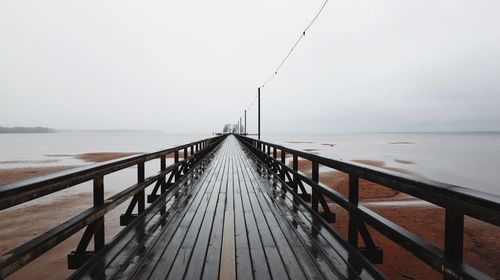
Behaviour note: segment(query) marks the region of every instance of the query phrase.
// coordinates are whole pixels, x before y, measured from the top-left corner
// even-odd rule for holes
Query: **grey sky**
[[[323,0],[305,1],[287,0],[265,1],[261,0],[169,1],[25,1],[1,0],[0,5],[0,126],[39,125],[60,128],[92,128],[157,129],[172,132],[208,132],[222,128],[226,122],[235,122],[255,96],[258,86],[268,78],[321,4]],[[383,0],[368,1],[330,0],[323,13],[273,81],[262,90],[263,132],[425,131],[446,130],[500,130],[500,2],[496,0],[436,1],[425,0],[413,1]],[[256,105],[248,112],[250,132],[256,130]]]

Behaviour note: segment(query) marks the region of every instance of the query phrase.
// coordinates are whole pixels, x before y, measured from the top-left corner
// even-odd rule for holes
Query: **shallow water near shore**
[[[296,149],[314,153],[325,157],[344,160],[366,160],[382,162],[385,166],[404,169],[418,174],[426,178],[460,186],[500,195],[500,132],[482,132],[480,133],[354,133],[332,134],[279,134],[263,135],[262,140],[279,144]]]
[[[500,171],[500,133],[341,133],[337,134],[264,134],[261,139],[330,158],[346,160],[365,160],[378,161],[388,167],[400,168],[417,173],[426,178],[500,195]],[[170,134],[158,132],[58,132],[43,134],[0,134],[0,169],[57,166],[82,166],[90,163],[77,158],[78,154],[100,152],[150,152],[213,136],[209,134]]]
[[[180,145],[212,136],[208,134],[170,134],[158,132],[56,132],[58,133],[30,134],[0,134],[0,169],[26,167],[68,165],[81,165],[86,163],[74,157],[78,154],[100,152],[151,152]]]

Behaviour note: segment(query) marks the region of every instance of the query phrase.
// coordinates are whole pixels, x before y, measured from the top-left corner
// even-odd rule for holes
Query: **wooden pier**
[[[92,181],[94,186],[94,206],[44,234],[12,250],[0,258],[0,278],[4,278],[79,231],[86,229],[76,249],[68,255],[68,267],[76,270],[71,279],[335,279],[386,279],[374,264],[383,262],[383,249],[376,246],[367,229],[367,225],[383,234],[441,273],[445,279],[488,279],[487,275],[462,262],[463,216],[468,215],[495,225],[500,225],[500,197],[479,192],[360,165],[332,160],[243,136],[224,135],[153,153],[140,155],[7,185],[0,187],[0,210],[56,192],[87,181]],[[358,204],[358,181],[361,177],[428,201],[446,209],[446,227],[444,251]],[[137,166],[137,183],[108,198],[104,197],[104,176],[131,166]],[[319,181],[319,165],[334,168],[350,175],[349,198],[321,185]],[[129,207],[120,220],[123,229],[113,240],[105,241],[104,228],[104,215],[119,204],[129,202]],[[349,232],[347,240],[343,240],[330,226],[336,218],[327,203],[335,203],[349,211]],[[145,162],[160,159],[159,174],[145,178]],[[298,171],[298,158],[311,160],[312,173],[309,177]],[[167,155],[173,155],[174,164],[166,166]],[[88,249],[90,241],[94,240],[94,251]],[[147,197],[145,191],[148,186],[154,186]],[[358,237],[363,241],[363,248],[358,243]]]
[[[134,222],[129,230],[94,260],[80,269],[72,278],[85,278],[188,279],[343,279],[356,275],[363,275],[362,279],[370,279],[374,271],[363,269],[364,265],[358,260],[357,265],[353,267],[346,258],[350,253],[318,220],[313,228],[314,217],[305,208],[292,209],[292,200],[276,201],[279,194],[273,191],[273,184],[258,173],[255,165],[245,153],[234,136],[230,136],[213,156],[204,173],[196,180],[178,190],[178,196],[172,195],[165,199],[166,204],[172,204],[169,211],[161,213],[161,205],[152,208]],[[354,268],[361,268],[358,272]]]

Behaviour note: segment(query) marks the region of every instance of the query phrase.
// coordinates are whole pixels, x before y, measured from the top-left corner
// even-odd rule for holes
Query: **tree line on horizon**
[[[244,133],[245,129],[244,125],[241,125],[241,129],[240,126],[237,124],[233,124],[229,123],[224,125],[223,132],[225,134],[233,133],[237,134],[241,132],[242,133]]]
[[[47,133],[56,132],[56,130],[51,128],[43,127],[0,127],[0,133]]]

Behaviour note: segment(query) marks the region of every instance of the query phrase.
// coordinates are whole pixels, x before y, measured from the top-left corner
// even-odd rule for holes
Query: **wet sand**
[[[76,155],[76,158],[88,162],[98,163],[99,162],[103,162],[116,159],[130,156],[140,154],[136,152],[134,153],[127,153],[107,152],[101,152],[99,153],[88,153]]]
[[[400,144],[407,145],[416,144],[416,142],[408,141],[396,141],[392,142],[388,142],[388,144],[393,144],[397,145]]]
[[[74,166],[55,166],[57,167],[52,167],[20,168],[4,169],[0,169],[0,185],[6,184],[22,180],[49,174],[74,168]]]
[[[394,159],[394,161],[399,163],[406,164],[415,164],[415,162],[413,161],[408,160]]]
[[[332,147],[336,146],[336,144],[327,143],[323,143],[320,145]]]
[[[312,152],[320,150],[321,149],[311,148],[305,148],[301,150],[308,152]]]

